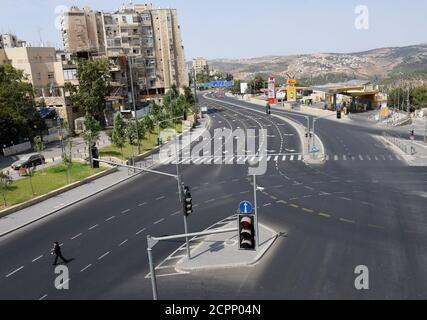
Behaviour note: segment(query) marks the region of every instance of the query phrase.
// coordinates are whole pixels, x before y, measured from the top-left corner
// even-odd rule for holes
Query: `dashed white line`
[[[22,266],[18,268],[6,275],[6,279],[7,278],[12,275],[16,273],[24,268],[24,266]]]
[[[90,264],[88,265],[79,271],[82,272],[83,272],[92,266],[92,264]]]
[[[143,202],[143,203],[138,204],[138,208],[139,207],[143,206],[147,204],[147,202]]]
[[[124,214],[130,211],[130,209],[125,209],[127,210],[124,210],[120,213]]]
[[[98,224],[94,225],[91,227],[87,229],[90,230],[91,230],[99,226]]]
[[[80,233],[76,235],[71,238],[71,240],[73,240],[81,236],[83,234],[81,233]]]
[[[351,199],[345,197],[341,197],[339,198],[347,201],[351,201]]]
[[[169,215],[172,216],[179,214],[181,211],[179,210],[171,214]],[[194,208],[194,205],[193,206]]]
[[[40,301],[44,299],[49,295],[45,294],[43,296],[38,299]]]
[[[356,223],[354,222],[356,221],[343,218],[338,219],[343,222],[352,223]]]
[[[97,259],[100,260],[102,259],[110,253],[110,251],[108,251],[102,255]]]
[[[35,262],[43,257],[43,255],[41,255],[36,258],[31,261],[34,262]]]
[[[272,205],[270,204],[272,203],[268,203],[263,205],[264,207]]]
[[[166,219],[163,218],[153,223],[153,224],[157,224],[160,223]]]
[[[110,217],[105,220],[105,221],[109,221],[115,218],[115,216],[114,215]]]
[[[206,200],[205,203],[209,203],[214,201],[217,199],[214,198],[212,199]]]
[[[147,229],[145,228],[142,229],[137,232],[136,231],[136,235],[138,235]]]
[[[128,242],[128,239],[127,239],[123,241],[118,245],[120,247],[121,246],[127,242]]]
[[[159,197],[156,198],[157,201],[165,198],[165,196],[161,196]]]

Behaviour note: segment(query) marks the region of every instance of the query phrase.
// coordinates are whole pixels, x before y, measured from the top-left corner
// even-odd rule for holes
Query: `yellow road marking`
[[[343,222],[351,223],[355,223],[355,221],[354,220],[350,220],[342,218],[338,219]]]
[[[324,213],[320,212],[319,215],[325,217],[330,218],[331,216],[331,215]]]
[[[291,204],[289,205],[295,208],[299,208],[299,206],[295,204]]]

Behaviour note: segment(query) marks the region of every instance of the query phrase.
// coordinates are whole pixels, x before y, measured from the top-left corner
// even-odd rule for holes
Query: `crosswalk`
[[[270,162],[296,162],[305,160],[303,154],[271,154],[269,155],[253,156],[241,155],[225,156],[227,155],[219,156],[197,156],[195,157],[185,156],[178,158],[178,164],[182,164],[186,165],[191,164],[248,164],[261,162],[265,161]],[[356,155],[346,154],[325,154],[324,159],[325,161],[336,162],[340,162],[344,161],[351,162],[373,162],[396,161],[402,161],[403,159],[399,155],[389,154],[386,155],[382,154],[378,155],[360,154]],[[161,159],[161,164],[176,164],[176,158]]]

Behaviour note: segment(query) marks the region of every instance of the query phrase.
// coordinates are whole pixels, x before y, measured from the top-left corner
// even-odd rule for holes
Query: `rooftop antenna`
[[[42,28],[40,27],[38,27],[37,30],[39,36],[40,46],[41,47],[43,47],[42,37],[41,34]]]

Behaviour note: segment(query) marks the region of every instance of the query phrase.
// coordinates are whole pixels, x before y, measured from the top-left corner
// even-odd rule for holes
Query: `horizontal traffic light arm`
[[[239,228],[230,228],[226,229],[219,229],[207,231],[198,232],[185,234],[171,235],[172,236],[153,237],[147,234],[148,246],[151,249],[157,242],[162,241],[171,240],[189,237],[193,237],[200,236],[216,234],[232,232],[237,232]]]
[[[149,169],[133,166],[121,164],[114,162],[105,160],[95,159],[95,158],[92,160],[116,166],[124,167],[147,172],[155,174],[157,174],[172,177],[176,179],[180,178],[176,175],[171,174],[159,171]]]

